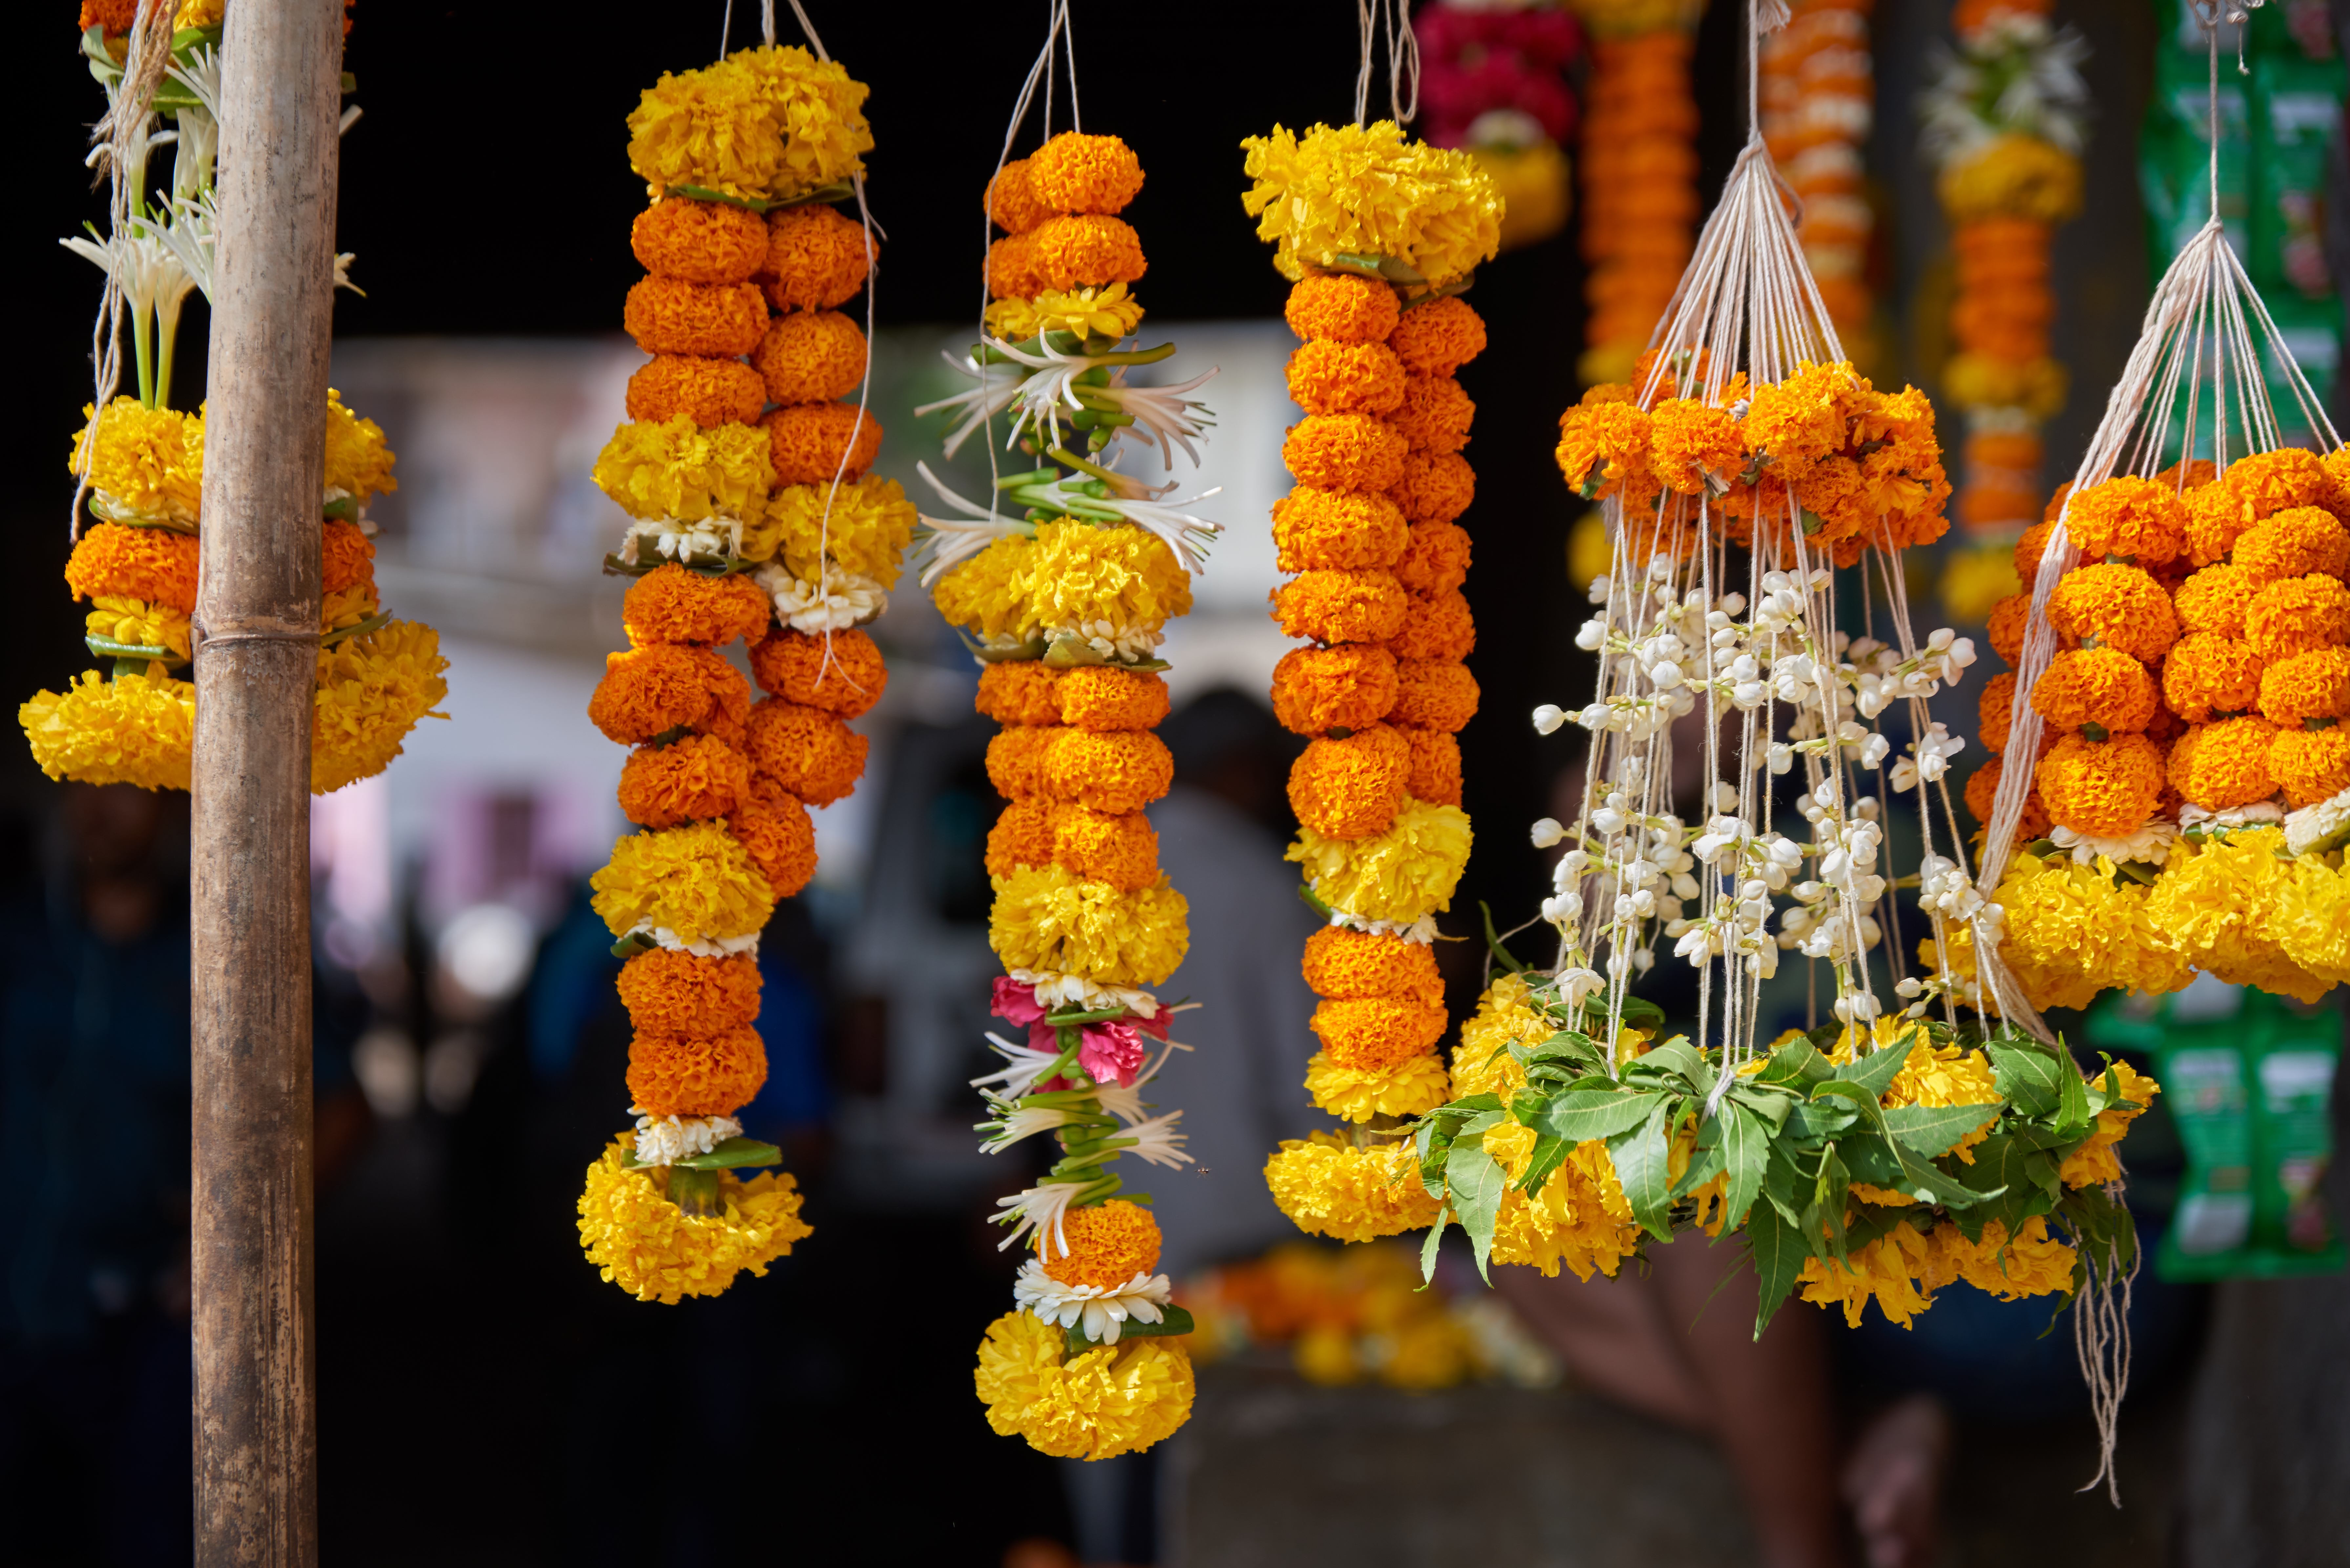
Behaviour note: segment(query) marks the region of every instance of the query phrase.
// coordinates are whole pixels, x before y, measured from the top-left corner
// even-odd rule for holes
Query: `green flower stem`
[[[150,312],[143,308],[133,312],[132,332],[140,401],[151,410],[156,406],[155,379],[153,373]]]

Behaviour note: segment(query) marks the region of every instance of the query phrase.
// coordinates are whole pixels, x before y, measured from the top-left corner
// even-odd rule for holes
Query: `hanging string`
[[[716,58],[721,62],[725,59],[731,44],[733,0],[725,0],[722,26],[721,46]]]
[[[1367,123],[1377,44],[1383,36],[1388,62],[1388,91],[1391,117],[1399,127],[1416,117],[1420,77],[1420,63],[1417,37],[1409,24],[1408,0],[1357,0],[1360,54],[1355,101],[1355,122],[1358,128]]]

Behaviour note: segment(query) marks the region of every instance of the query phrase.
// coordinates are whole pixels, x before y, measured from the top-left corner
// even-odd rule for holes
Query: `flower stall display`
[[[1571,211],[1571,170],[1564,148],[1575,134],[1576,104],[1567,76],[1581,61],[1581,31],[1563,0],[1439,0],[1421,8],[1412,22],[1419,46],[1420,133],[1430,146],[1467,150],[1483,168],[1504,204],[1500,243],[1504,251],[1536,243],[1564,229]]]

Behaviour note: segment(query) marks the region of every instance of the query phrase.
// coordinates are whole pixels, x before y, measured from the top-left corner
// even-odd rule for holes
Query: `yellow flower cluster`
[[[2007,1302],[2070,1289],[2074,1265],[2074,1249],[2048,1234],[2043,1217],[2032,1216],[2011,1240],[2002,1221],[1986,1221],[1978,1242],[1969,1242],[1955,1224],[1946,1220],[1924,1232],[1904,1219],[1884,1236],[1849,1252],[1844,1262],[1808,1258],[1799,1277],[1802,1299],[1821,1305],[1842,1305],[1848,1326],[1858,1327],[1872,1298],[1888,1320],[1908,1328],[1915,1315],[1930,1306],[1934,1292],[1960,1279]]]
[[[998,1435],[1020,1435],[1038,1450],[1056,1458],[1103,1459],[1149,1448],[1180,1427],[1188,1417],[1195,1388],[1188,1349],[1180,1339],[1162,1336],[1131,1337],[1066,1357],[1063,1330],[1019,1309],[993,1322],[981,1345],[974,1383],[991,1427]]]
[[[617,937],[645,922],[668,929],[685,941],[750,935],[764,929],[775,903],[770,887],[742,843],[727,832],[723,821],[709,821],[664,831],[634,834],[617,840],[609,864],[591,876],[592,907]]]
[[[1244,211],[1259,220],[1259,238],[1276,244],[1275,265],[1292,281],[1333,265],[1340,255],[1392,257],[1408,265],[1431,284],[1456,281],[1498,253],[1503,204],[1490,177],[1471,153],[1409,141],[1397,123],[1382,120],[1367,126],[1314,127],[1303,139],[1277,125],[1268,136],[1244,139],[1245,173],[1254,182],[1243,197]]]
[[[189,789],[195,688],[188,681],[170,679],[150,665],[147,673],[109,681],[95,671],[86,672],[61,694],[44,691],[21,704],[18,713],[38,766],[52,780],[70,779],[96,784],[128,783],[145,788]]]
[[[1334,839],[1304,826],[1284,858],[1300,863],[1317,897],[1335,909],[1358,919],[1408,923],[1446,909],[1469,856],[1472,837],[1468,815],[1457,806],[1432,805],[1407,797],[1391,824],[1381,833],[1357,839]]]
[[[338,391],[330,388],[325,422],[324,487],[329,491],[339,491],[364,504],[377,495],[395,491],[399,484],[390,472],[396,459],[386,442],[385,432],[374,421],[359,417],[343,406]]]
[[[2125,1061],[2115,1060],[2111,1068],[2118,1092],[2137,1108],[2112,1107],[2097,1114],[2095,1134],[2064,1160],[2059,1175],[2065,1186],[2075,1189],[2121,1180],[2125,1174],[2116,1151],[2132,1122],[2152,1105],[2153,1097],[2160,1092],[2160,1085],[2149,1076],[2138,1073]]]
[[[1425,1191],[1409,1141],[1396,1140],[1360,1149],[1336,1135],[1317,1132],[1302,1140],[1284,1140],[1265,1166],[1265,1179],[1278,1208],[1301,1230],[1347,1242],[1363,1241],[1423,1228],[1435,1221],[1440,1202]]]
[[[1063,331],[1080,336],[1120,339],[1134,333],[1146,310],[1130,294],[1123,282],[1065,291],[1047,289],[1032,298],[1011,296],[991,302],[983,317],[989,337],[1013,342],[1025,341],[1047,331]]]
[[[578,1229],[588,1260],[610,1282],[641,1300],[674,1304],[686,1295],[719,1295],[744,1268],[763,1278],[767,1265],[813,1232],[800,1218],[801,1197],[790,1174],[764,1173],[744,1183],[731,1171],[719,1172],[719,1212],[688,1217],[671,1199],[652,1173],[622,1165],[635,1135],[622,1133],[588,1169],[587,1184],[577,1202]]]
[[[92,599],[93,608],[86,617],[87,634],[129,647],[169,648],[182,661],[192,659],[190,625],[187,616],[172,607],[130,597],[96,595]]]
[[[1405,1117],[1419,1116],[1451,1097],[1450,1077],[1438,1056],[1424,1054],[1409,1056],[1399,1066],[1370,1070],[1341,1065],[1324,1052],[1310,1058],[1305,1083],[1317,1106],[1347,1122],[1366,1122],[1375,1115]]]
[[[401,752],[403,739],[421,719],[430,714],[447,695],[446,659],[440,652],[436,629],[427,625],[394,619],[368,633],[348,637],[319,652],[315,694],[310,789],[315,794],[328,793],[381,772]]]
[[[756,427],[729,423],[706,430],[686,414],[661,423],[630,422],[620,425],[597,460],[592,474],[595,483],[632,516],[645,521],[729,519],[756,525],[766,512],[774,475],[768,434]]]
[[[203,415],[145,407],[134,397],[121,395],[109,403],[100,415],[91,404],[83,407],[87,422],[76,438],[68,462],[109,500],[119,514],[132,514],[186,524],[194,524],[200,510],[203,451]]]
[[[863,170],[861,154],[874,146],[862,108],[868,90],[836,62],[816,61],[805,48],[770,47],[743,50],[709,67],[662,76],[629,117],[630,167],[658,191],[691,185],[741,201],[785,200],[847,180]]]
[[[2002,216],[2019,217],[2052,225],[2078,215],[2085,189],[2082,161],[2042,140],[2023,135],[2007,135],[1991,140],[1971,155],[1943,169],[1938,182],[1938,195],[1954,223]]]
[[[1124,526],[1100,527],[1066,518],[1040,525],[1034,538],[1002,538],[940,579],[933,600],[948,622],[993,637],[1029,638],[1050,629],[1107,621],[1121,631],[1158,628],[1191,608],[1190,577],[1164,541],[1142,529]]]
[[[1162,983],[1180,966],[1188,949],[1187,901],[1162,875],[1155,886],[1130,892],[1079,877],[1058,865],[1020,866],[992,880],[995,897],[990,921],[990,944],[1007,969],[1077,974],[1103,985],[1148,987]]]
[[[790,484],[774,492],[757,525],[746,527],[740,553],[745,559],[763,562],[779,556],[787,570],[801,580],[815,580],[827,556],[835,568],[878,581],[885,589],[894,586],[917,516],[898,482],[869,476],[834,487],[828,484]]]
[[[1497,1215],[1492,1259],[1496,1262],[1533,1266],[1546,1277],[1555,1277],[1563,1264],[1586,1282],[1596,1272],[1613,1278],[1623,1261],[1638,1250],[1641,1236],[1604,1141],[1580,1142],[1538,1191],[1531,1197],[1515,1187],[1532,1158],[1537,1137],[1532,1128],[1506,1121],[1486,1131],[1482,1147],[1502,1166],[1511,1180]]]

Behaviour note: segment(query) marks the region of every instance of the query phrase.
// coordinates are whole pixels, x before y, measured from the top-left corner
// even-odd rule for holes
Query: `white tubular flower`
[[[1057,1051],[1036,1050],[1004,1039],[991,1031],[984,1036],[993,1049],[1009,1064],[998,1072],[971,1080],[971,1085],[989,1095],[993,1100],[1017,1101],[1032,1092],[1035,1084],[1060,1056]],[[1001,1085],[1000,1090],[991,1090],[989,1085]]]
[[[1584,651],[1597,651],[1607,640],[1607,622],[1604,616],[1595,616],[1583,622],[1576,633],[1575,645]]]
[[[1148,1324],[1160,1323],[1172,1289],[1168,1276],[1139,1273],[1124,1285],[1112,1288],[1066,1284],[1045,1272],[1039,1260],[1032,1258],[1024,1262],[1014,1286],[1014,1302],[1044,1321],[1066,1329],[1081,1322],[1086,1338],[1098,1344],[1116,1345],[1128,1318]]]
[[[1069,1123],[1074,1113],[1062,1106],[1021,1107],[1014,1101],[989,1094],[989,1106],[999,1113],[995,1119],[973,1125],[973,1129],[992,1134],[980,1146],[982,1152],[993,1155],[1038,1133],[1050,1132]]]
[[[1003,538],[1018,535],[1034,537],[1035,526],[1023,517],[1008,515],[971,503],[948,487],[921,462],[917,462],[917,472],[949,505],[964,514],[959,518],[937,518],[924,513],[917,514],[923,531],[916,540],[914,554],[922,566],[920,582],[926,588],[955,566]]]
[[[630,1113],[638,1116],[633,1148],[636,1158],[641,1164],[669,1166],[684,1158],[712,1153],[718,1144],[743,1135],[740,1122],[723,1115],[703,1117],[656,1116],[643,1112],[641,1107],[630,1106]]]
[[[1891,749],[1890,743],[1881,732],[1870,732],[1861,750],[1860,760],[1863,765],[1871,769],[1879,768]]]
[[[1056,1246],[1066,1253],[1067,1247],[1063,1220],[1071,1201],[1087,1187],[1088,1181],[1049,1182],[996,1200],[1000,1212],[991,1216],[991,1222],[1014,1224],[1014,1228],[999,1245],[999,1251],[1007,1250],[1032,1229],[1053,1233]]]
[[[1203,402],[1184,399],[1180,394],[1195,390],[1215,376],[1221,368],[1213,368],[1190,380],[1164,387],[1138,387],[1126,384],[1122,369],[1108,386],[1095,389],[1096,395],[1135,419],[1136,425],[1118,428],[1118,433],[1146,442],[1156,437],[1165,466],[1172,468],[1170,442],[1180,445],[1197,467],[1200,456],[1191,441],[1213,423]]]
[[[1037,1002],[1053,1011],[1072,1007],[1089,1012],[1118,1007],[1145,1018],[1156,1018],[1160,1008],[1152,993],[1141,989],[1101,984],[1080,975],[1045,971],[1012,970],[1008,978],[1035,987]]]
[[[1153,1165],[1171,1169],[1193,1162],[1193,1157],[1180,1147],[1188,1136],[1173,1129],[1182,1112],[1179,1110],[1131,1123],[1127,1132],[1108,1141],[1111,1147],[1119,1147]]]

